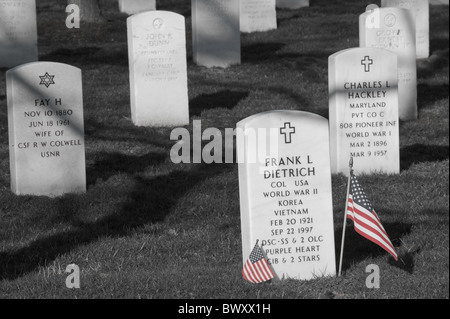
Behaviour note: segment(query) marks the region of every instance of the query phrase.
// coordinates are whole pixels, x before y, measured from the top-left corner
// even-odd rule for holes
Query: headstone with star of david
[[[241,32],[249,33],[266,31],[276,29],[277,27],[277,17],[276,13],[275,0],[241,0],[240,3],[241,7],[240,18],[240,28]]]
[[[329,157],[329,136],[328,121],[319,115],[300,111],[270,111],[249,117],[239,122],[236,129],[239,176],[239,183],[243,260],[244,264],[256,242],[260,244],[277,279],[291,279],[308,280],[318,277],[335,275],[335,253],[330,162]]]
[[[429,0],[381,0],[381,7],[395,7],[404,8],[412,11],[415,19],[416,33],[416,57],[420,59],[429,57],[429,47],[430,43],[429,36]]]
[[[131,113],[133,123],[138,126],[181,126],[189,123],[187,70],[185,20],[183,16],[172,12],[155,10],[133,15],[127,19],[130,80]]]
[[[288,9],[298,9],[304,7],[309,7],[310,5],[310,0],[276,0],[276,6],[277,8]]]
[[[156,0],[119,0],[119,9],[120,11],[129,15],[135,14],[147,11],[156,10]]]
[[[335,53],[329,57],[329,110],[330,132],[330,148],[332,173],[338,173],[349,174],[349,161],[353,156],[355,163],[355,168],[358,173],[370,174],[375,173],[398,174],[400,170],[399,135],[397,54],[387,50],[374,48],[352,48]]]
[[[417,94],[417,76],[416,53],[415,21],[412,11],[404,8],[390,7],[381,8],[371,5],[366,12],[360,15],[359,20],[359,39],[360,47],[378,48],[389,50],[397,54],[398,58],[398,68],[399,118],[402,120],[414,120],[418,118]]]
[[[38,61],[37,35],[37,29],[36,6],[35,0],[0,0],[0,67],[11,68],[25,63]]]
[[[12,192],[18,195],[34,195],[54,197],[69,193],[82,193],[86,191],[85,152],[82,85],[81,69],[65,64],[49,62],[32,62],[8,70],[6,74],[8,115],[11,187]]]
[[[241,63],[240,19],[240,0],[191,0],[192,24],[192,32],[193,60],[195,64],[209,68],[216,67],[225,68]]]

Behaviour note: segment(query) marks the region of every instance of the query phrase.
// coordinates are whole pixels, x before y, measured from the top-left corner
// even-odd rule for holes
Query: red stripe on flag
[[[381,247],[393,256],[395,260],[399,260],[397,254],[388,236],[377,215],[372,211],[373,215],[369,215],[366,211],[359,210],[357,207],[353,206],[353,201],[350,194],[348,201],[349,201],[348,209],[347,209],[350,214],[348,214],[348,218],[352,220],[354,224],[355,231],[367,239],[375,243]],[[361,218],[365,218],[379,228],[376,229],[364,222]],[[365,233],[362,229],[372,233],[377,236],[382,240],[380,241],[375,237],[369,234]]]

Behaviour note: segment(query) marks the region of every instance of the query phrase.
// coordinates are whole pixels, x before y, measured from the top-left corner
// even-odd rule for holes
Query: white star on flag
[[[261,248],[259,247],[258,243],[256,243],[242,271],[245,280],[254,283],[259,283],[267,281],[275,277],[267,262],[265,258]]]
[[[352,169],[350,173],[351,179],[348,202],[347,213],[348,218],[354,222],[355,231],[362,236],[375,243],[381,247],[393,256],[396,261],[398,256],[378,216],[372,206],[358,181],[353,173]]]

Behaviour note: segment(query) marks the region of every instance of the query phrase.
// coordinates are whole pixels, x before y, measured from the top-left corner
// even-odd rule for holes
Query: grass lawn
[[[356,234],[351,223],[347,223],[343,276],[338,278],[319,278],[309,281],[286,281],[253,285],[244,281],[241,274],[242,263],[238,179],[237,164],[173,164],[168,154],[175,142],[170,140],[171,128],[136,127],[131,123],[126,30],[126,16],[119,13],[116,0],[100,0],[105,21],[100,24],[82,24],[80,29],[66,29],[65,1],[39,0],[38,4],[39,60],[67,63],[82,68],[83,74],[87,176],[87,193],[80,195],[67,195],[54,199],[32,196],[17,196],[11,193],[10,187],[5,68],[0,74],[0,298],[166,298],[260,299],[279,298],[294,299],[339,298],[343,299],[376,298],[449,298],[449,7],[430,6],[431,57],[418,61],[418,88],[419,120],[400,124],[401,174],[393,176],[375,175],[358,177],[400,255],[398,263],[376,245]],[[278,10],[278,30],[242,35],[242,64],[225,69],[208,69],[194,65],[192,58],[190,0],[157,0],[158,9],[173,11],[186,16],[189,90],[191,129],[193,120],[201,120],[202,128],[234,128],[239,120],[260,112],[280,109],[309,111],[328,118],[328,56],[343,49],[358,46],[358,17],[370,2],[313,0],[311,7],[298,10]],[[337,258],[339,254],[346,190],[346,177],[333,174],[333,207]],[[66,289],[66,266],[73,263],[80,267],[80,289]],[[381,278],[379,289],[368,289],[366,267],[371,264],[379,265]]]

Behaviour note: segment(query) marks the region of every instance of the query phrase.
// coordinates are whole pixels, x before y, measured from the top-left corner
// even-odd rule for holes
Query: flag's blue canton
[[[253,264],[263,259],[264,257],[264,256],[261,250],[256,244],[249,257],[249,258],[252,263]]]
[[[351,193],[353,197],[353,201],[366,209],[370,212],[372,212],[373,208],[365,193],[359,183],[355,176],[353,174],[353,170],[351,173]]]

